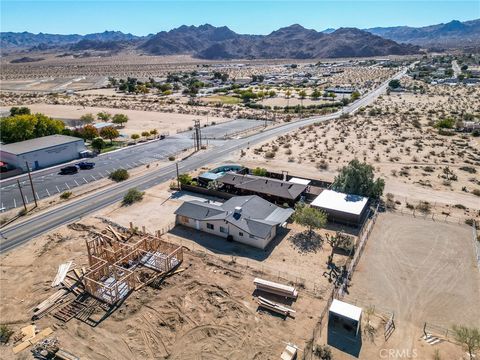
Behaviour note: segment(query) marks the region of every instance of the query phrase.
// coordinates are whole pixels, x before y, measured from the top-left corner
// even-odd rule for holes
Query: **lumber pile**
[[[280,314],[286,317],[296,312],[292,309],[280,304],[259,296],[257,299],[259,306]]]
[[[54,332],[53,331],[50,327],[47,328],[41,331],[32,338],[28,339],[29,340],[24,341],[18,345],[16,345],[13,349],[13,353],[16,354],[20,352],[37,343],[47,337]]]
[[[69,261],[63,264],[60,264],[56,275],[53,281],[52,282],[51,287],[55,287],[59,285],[65,278],[73,263],[73,261]]]
[[[69,290],[64,289],[60,289],[38,305],[32,309],[33,313],[32,320],[35,320],[41,317],[45,314],[51,310],[57,305],[63,302]]]
[[[259,278],[255,278],[253,282],[254,282],[257,290],[263,291],[269,293],[275,294],[283,297],[296,299],[298,295],[297,291],[294,287],[277,283]]]

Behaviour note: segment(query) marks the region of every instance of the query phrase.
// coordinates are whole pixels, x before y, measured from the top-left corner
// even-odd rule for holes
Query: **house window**
[[[220,226],[219,230],[220,230],[221,233],[227,233],[227,231],[225,227]]]
[[[214,225],[210,223],[208,223],[206,224],[207,228],[207,229],[214,230]]]
[[[239,232],[239,236],[243,236],[244,235],[243,232]]]

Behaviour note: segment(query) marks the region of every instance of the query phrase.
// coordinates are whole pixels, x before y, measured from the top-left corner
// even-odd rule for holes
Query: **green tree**
[[[30,109],[27,107],[12,107],[10,110],[10,116],[21,115],[30,115],[31,113]]]
[[[42,114],[27,114],[23,115],[16,115],[0,119],[0,140],[5,143],[10,143],[17,142],[50,135],[59,134],[64,130],[64,124],[62,121],[53,119]]]
[[[99,136],[98,130],[92,125],[91,124],[87,124],[82,128],[80,133],[81,133],[82,138],[87,140],[91,140]]]
[[[339,175],[335,177],[335,179],[332,188],[337,191],[349,194],[365,196],[375,198],[379,198],[382,194],[384,189],[385,183],[383,179],[378,178],[374,181],[374,167],[366,163],[361,163],[356,159],[355,159],[341,169]]]
[[[188,174],[180,174],[178,177],[178,181],[183,185],[189,185],[191,184],[193,180],[191,176]]]
[[[302,90],[298,92],[300,99],[305,99],[306,95],[306,94],[305,90]]]
[[[453,328],[455,337],[457,341],[461,344],[468,353],[470,358],[470,360],[474,359],[476,353],[480,348],[480,330],[477,328],[471,328],[463,326],[454,326]]]
[[[80,117],[80,120],[82,123],[89,124],[93,123],[95,119],[93,115],[94,114],[89,113],[87,114],[85,114]]]
[[[267,169],[258,167],[257,167],[252,170],[252,174],[256,176],[266,176],[267,174]]]
[[[136,134],[132,134],[131,137],[135,142],[140,138],[140,135],[135,133]]]
[[[150,135],[156,136],[158,133],[157,129],[153,129],[149,131]]]
[[[321,95],[321,93],[316,87],[313,92],[312,92],[310,96],[313,98],[311,99],[317,100]]]
[[[92,148],[98,152],[102,152],[100,151],[105,147],[105,143],[103,139],[99,137],[98,137],[94,139],[93,139],[91,144]]]
[[[392,79],[394,80],[391,80],[388,84],[389,87],[393,89],[399,88],[401,85],[400,80],[396,79]]]
[[[99,120],[104,121],[106,122],[110,120],[112,116],[110,113],[106,112],[99,112],[98,114],[97,112],[97,117]]]
[[[123,205],[130,205],[136,202],[140,202],[143,199],[144,193],[135,188],[131,188],[133,189],[129,189],[127,193],[125,195],[122,202]]]
[[[109,139],[111,144],[112,142],[113,144],[113,140],[119,136],[119,134],[118,130],[111,126],[107,126],[109,127],[105,127],[100,130],[100,135],[102,138]]]
[[[351,100],[354,101],[360,98],[361,94],[357,91],[354,91],[351,95]]]
[[[274,90],[270,90],[268,93],[269,97],[275,97],[276,96],[276,92]]]
[[[112,121],[114,124],[118,124],[123,127],[124,127],[124,124],[128,122],[129,119],[127,115],[123,114],[115,114],[112,119]]]
[[[324,212],[308,205],[302,202],[298,202],[295,207],[295,212],[293,215],[293,220],[300,225],[308,227],[308,232],[310,238],[313,234],[314,229],[319,229],[324,227],[327,221],[327,214]]]

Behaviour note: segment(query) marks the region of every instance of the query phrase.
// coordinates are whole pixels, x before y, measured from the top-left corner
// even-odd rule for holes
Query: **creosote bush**
[[[109,174],[109,178],[114,181],[116,182],[120,182],[128,179],[129,178],[129,174],[127,170],[123,169],[118,169]]]

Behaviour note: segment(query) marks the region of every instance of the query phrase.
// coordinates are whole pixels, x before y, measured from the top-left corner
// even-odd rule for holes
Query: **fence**
[[[475,220],[472,225],[472,233],[474,246],[476,254],[475,253],[476,257],[477,267],[480,271],[480,239],[479,239],[476,227],[476,225]]]
[[[453,339],[454,335],[453,330],[450,329],[442,326],[431,323],[429,323],[425,322],[424,325],[423,329],[424,335],[431,335],[444,338],[445,340]]]
[[[368,238],[372,231],[378,215],[379,204],[378,203],[372,217],[362,228],[360,231],[358,245],[354,257],[351,262],[347,264],[348,270],[348,274],[344,280],[343,284],[338,288],[333,286],[331,289],[325,305],[313,330],[311,339],[307,343],[304,349],[303,359],[308,360],[313,359],[313,349],[315,340],[321,337],[323,327],[326,315],[334,298],[342,299],[344,296],[346,287],[364,251]]]

